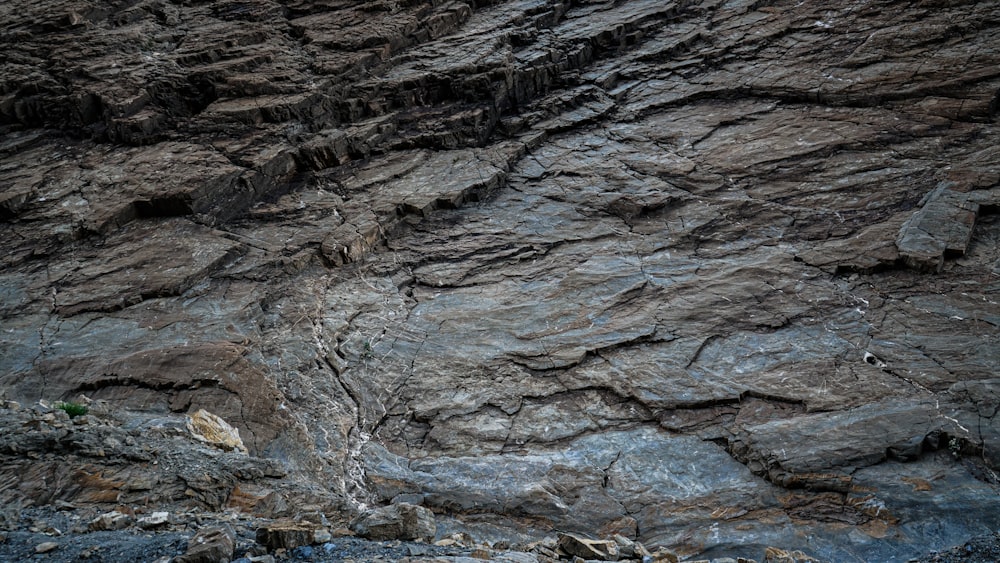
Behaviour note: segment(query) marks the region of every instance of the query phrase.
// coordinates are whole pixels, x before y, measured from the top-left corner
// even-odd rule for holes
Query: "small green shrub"
[[[89,409],[84,405],[71,402],[56,402],[53,406],[58,409],[65,411],[71,418],[78,416],[86,415]]]

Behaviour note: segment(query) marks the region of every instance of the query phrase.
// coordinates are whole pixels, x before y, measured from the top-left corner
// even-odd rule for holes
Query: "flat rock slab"
[[[979,210],[975,195],[953,191],[943,184],[925,196],[921,209],[903,224],[896,242],[900,254],[907,264],[915,268],[937,272],[941,270],[945,256],[961,255],[965,253],[970,242]]]
[[[85,249],[53,264],[51,274],[63,290],[55,296],[56,307],[62,315],[68,316],[88,311],[114,311],[140,302],[145,299],[180,294],[228,259],[235,256],[231,254],[237,247],[237,243],[222,237],[220,233],[182,219],[170,219],[139,226],[123,231],[106,243],[116,250],[110,255],[96,249]]]

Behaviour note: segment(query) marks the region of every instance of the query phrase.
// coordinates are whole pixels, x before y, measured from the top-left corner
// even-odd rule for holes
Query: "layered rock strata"
[[[689,555],[721,556],[775,544],[834,560],[902,560],[1000,527],[998,394],[1000,359],[1000,132],[1000,13],[988,2],[899,1],[831,6],[820,2],[691,0],[447,2],[316,0],[169,1],[9,0],[0,7],[0,265],[0,394],[23,403],[88,398],[136,429],[164,428],[203,408],[237,429],[253,463],[280,465],[287,487],[256,484],[258,497],[298,499],[313,490],[317,509],[348,519],[358,508],[401,500],[436,512],[439,532],[528,541],[561,530],[606,537],[614,533]],[[3,492],[24,502],[80,502],[87,489],[24,482]],[[53,469],[6,437],[0,480]],[[207,504],[184,493],[181,467],[163,478],[162,503]],[[210,509],[239,498],[238,475],[218,483]],[[99,467],[102,456],[69,450]],[[291,510],[275,500],[273,516]]]

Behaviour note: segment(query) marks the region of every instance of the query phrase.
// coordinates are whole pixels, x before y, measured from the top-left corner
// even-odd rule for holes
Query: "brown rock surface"
[[[433,510],[441,534],[464,532],[492,541],[529,541],[561,531],[596,536],[610,530],[686,556],[722,557],[773,544],[821,559],[899,561],[999,528],[1000,402],[1000,132],[1000,13],[990,1],[897,1],[877,3],[717,0],[426,2],[337,1],[7,0],[0,10],[0,397],[26,405],[85,397],[99,413],[74,419],[43,407],[0,408],[0,500],[6,506],[63,502],[96,504],[104,512],[139,502],[283,516],[306,507],[345,522],[364,508],[403,499]],[[205,447],[184,433],[184,417],[203,408],[236,428],[250,456]]]

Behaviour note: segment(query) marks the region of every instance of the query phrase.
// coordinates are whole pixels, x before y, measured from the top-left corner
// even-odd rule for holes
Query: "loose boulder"
[[[227,451],[237,451],[245,454],[249,452],[240,437],[238,429],[234,428],[221,418],[203,409],[199,410],[188,416],[186,426],[191,435],[197,440]]]
[[[436,525],[433,513],[426,508],[406,503],[401,503],[378,508],[367,513],[353,523],[352,528],[359,536],[373,540],[433,540],[436,533]]]
[[[235,549],[236,535],[232,528],[227,525],[202,528],[189,543],[187,551],[173,560],[173,563],[228,563],[232,560]]]

